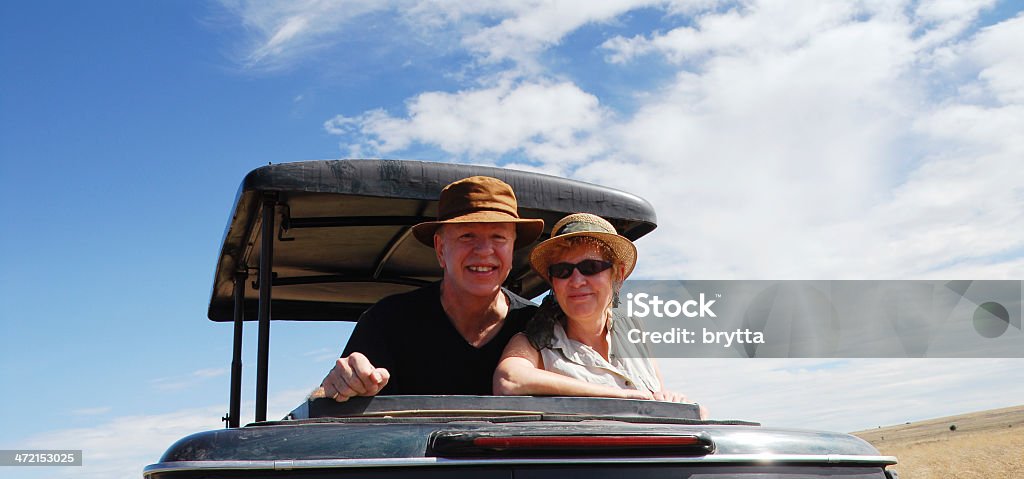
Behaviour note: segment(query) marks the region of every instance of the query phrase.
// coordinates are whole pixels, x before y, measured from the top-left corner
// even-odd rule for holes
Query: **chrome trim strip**
[[[256,469],[275,470],[332,468],[405,467],[440,466],[510,465],[608,464],[723,464],[759,465],[803,463],[813,464],[886,466],[898,464],[895,456],[820,455],[766,454],[724,454],[698,457],[639,457],[617,458],[556,458],[451,459],[430,457],[353,459],[234,461],[188,461],[159,463],[146,466],[143,471],[145,477],[158,472],[201,470],[252,470]]]

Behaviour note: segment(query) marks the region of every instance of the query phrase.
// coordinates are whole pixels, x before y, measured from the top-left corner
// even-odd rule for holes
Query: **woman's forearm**
[[[495,378],[494,393],[500,395],[535,395],[568,396],[611,397],[623,398],[648,399],[652,397],[650,393],[629,389],[622,389],[607,385],[591,383],[534,367],[527,364],[519,364],[515,361],[506,361],[500,364]]]

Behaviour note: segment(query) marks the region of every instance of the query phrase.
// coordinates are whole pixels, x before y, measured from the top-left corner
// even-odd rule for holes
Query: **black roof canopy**
[[[651,204],[635,195],[600,186],[542,174],[491,167],[397,160],[322,160],[264,166],[249,172],[240,186],[221,247],[208,314],[212,321],[232,321],[234,276],[245,275],[244,300],[245,320],[255,320],[258,300],[257,274],[260,258],[262,207],[269,200],[276,203],[274,214],[272,320],[353,320],[379,299],[441,279],[433,250],[411,236],[411,225],[434,219],[440,190],[453,181],[475,175],[493,176],[509,183],[516,193],[521,217],[545,219],[545,239],[549,236],[551,226],[567,213],[588,212],[607,218],[624,236],[634,240],[656,228],[656,217]],[[530,270],[527,259],[531,246],[517,250],[507,286],[529,298],[546,291],[547,285]]]

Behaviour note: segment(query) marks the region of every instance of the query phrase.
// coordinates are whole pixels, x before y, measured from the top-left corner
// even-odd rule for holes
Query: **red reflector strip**
[[[694,436],[580,436],[513,436],[491,437],[478,437],[473,439],[473,445],[480,447],[507,448],[567,447],[644,447],[667,446],[688,446],[701,444],[701,440]]]

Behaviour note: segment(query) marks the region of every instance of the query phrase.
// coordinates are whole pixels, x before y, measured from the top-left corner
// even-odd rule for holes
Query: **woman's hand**
[[[653,399],[655,400],[668,402],[687,403],[691,402],[684,394],[676,392],[668,391],[660,391],[653,393]]]
[[[633,399],[650,400],[655,399],[655,396],[650,392],[646,390],[622,389],[618,391],[620,391],[622,395],[621,397],[627,399]]]
[[[693,403],[684,394],[670,391],[660,391],[653,394],[655,400],[661,401],[683,403]],[[699,411],[699,419],[704,420],[709,418],[708,410],[702,405],[698,405]]]

